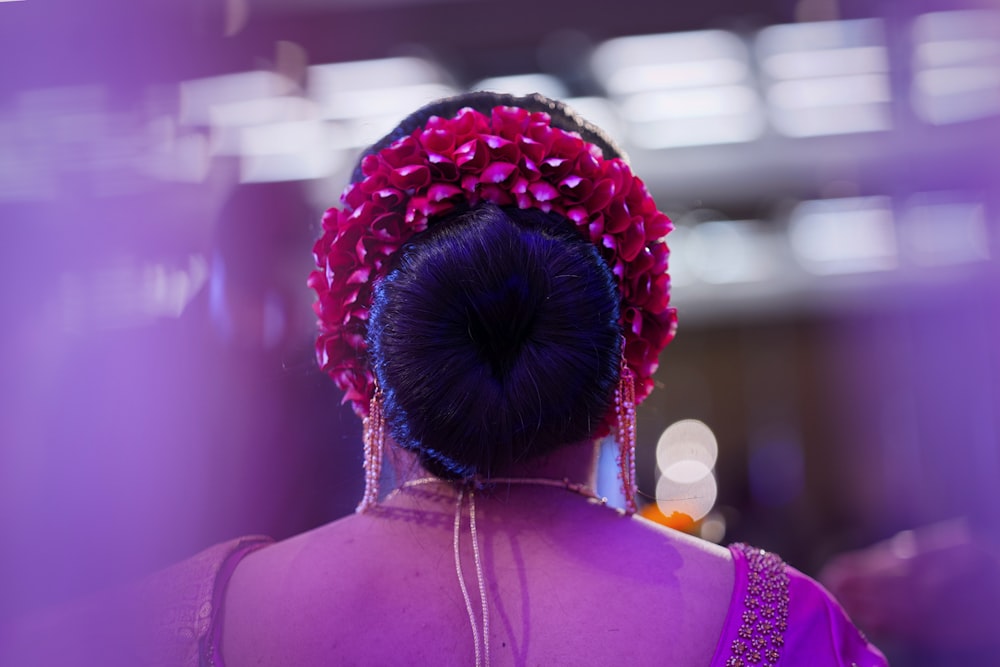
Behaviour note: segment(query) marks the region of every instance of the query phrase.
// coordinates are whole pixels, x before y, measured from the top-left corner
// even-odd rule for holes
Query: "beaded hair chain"
[[[635,465],[636,429],[636,405],[634,377],[623,355],[621,365],[619,384],[615,392],[616,429],[615,436],[618,447],[618,455],[619,475],[622,482],[625,499],[625,509],[627,514],[633,514],[637,511],[636,496],[637,487]]]
[[[364,494],[356,510],[361,513],[377,504],[385,442],[385,423],[382,407],[382,392],[376,381],[370,403],[368,415],[363,418],[364,468],[365,485]]]

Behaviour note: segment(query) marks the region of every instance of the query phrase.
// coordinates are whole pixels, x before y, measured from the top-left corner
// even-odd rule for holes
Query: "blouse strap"
[[[230,542],[217,563],[210,598],[205,600],[206,605],[202,609],[204,624],[199,633],[199,665],[203,667],[224,667],[221,651],[221,637],[224,612],[224,601],[229,582],[237,566],[244,557],[257,550],[273,543],[273,539],[263,536],[247,536]]]

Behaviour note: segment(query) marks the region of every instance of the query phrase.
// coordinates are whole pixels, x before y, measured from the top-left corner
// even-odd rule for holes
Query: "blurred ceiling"
[[[988,234],[996,248],[994,181],[1000,170],[997,151],[983,138],[1000,136],[996,109],[969,122],[937,123],[920,117],[910,94],[917,76],[913,18],[932,11],[995,7],[998,0],[704,0],[682,3],[642,0],[616,4],[555,0],[184,0],[166,4],[152,0],[25,0],[0,3],[0,139],[13,147],[5,164],[0,154],[0,202],[65,190],[66,182],[95,198],[91,211],[131,204],[102,194],[139,191],[123,166],[130,150],[166,153],[186,170],[186,197],[166,196],[156,222],[134,232],[131,215],[92,214],[85,236],[103,228],[113,247],[136,253],[134,237],[144,238],[150,255],[180,254],[203,245],[216,192],[193,187],[207,174],[206,155],[232,161],[238,150],[219,151],[225,131],[184,120],[177,89],[185,82],[238,73],[298,74],[299,91],[274,94],[293,114],[322,102],[306,81],[307,66],[409,56],[440,67],[447,85],[461,91],[490,76],[550,74],[570,98],[597,97],[624,118],[627,110],[667,112],[653,120],[673,132],[686,119],[716,129],[734,126],[726,88],[749,92],[761,121],[753,134],[735,141],[639,146],[636,141],[651,135],[649,118],[625,119],[621,135],[634,164],[665,209],[687,229],[706,223],[734,223],[703,227],[713,249],[684,285],[677,270],[678,296],[709,316],[731,318],[742,312],[789,311],[837,301],[843,287],[855,303],[870,295],[872,284],[894,288],[903,272],[886,270],[861,277],[815,275],[803,269],[788,228],[796,205],[818,199],[844,199],[876,241],[887,215],[900,230],[899,248],[889,253],[921,281],[926,272],[906,243],[932,245],[904,222],[944,208],[965,211],[971,247]],[[628,94],[613,94],[595,73],[593,49],[617,37],[714,30],[742,48],[743,80],[704,83],[696,92],[715,104],[706,114],[694,104],[684,117],[673,102],[629,105]],[[889,65],[868,71],[812,72],[782,81],[767,73],[759,37],[771,26],[871,17],[885,18],[875,49]],[[777,118],[821,105],[825,120],[841,118],[858,76],[877,75],[877,111],[888,119],[882,129],[796,133]],[[289,131],[274,119],[246,131],[288,164],[301,167],[312,153],[346,151]],[[987,54],[983,62],[964,63],[968,81],[1000,70],[1000,63]],[[326,173],[315,178],[325,203],[342,186],[343,174]],[[828,49],[805,42],[783,54],[800,71],[803,51]],[[784,82],[799,91],[783,109],[771,93]],[[348,124],[342,118],[311,118],[316,133]],[[844,64],[841,52],[821,54],[823,63]],[[399,82],[380,81],[394,99],[399,97]],[[963,246],[951,255],[979,260],[979,256]],[[288,150],[293,138],[306,145],[300,155]],[[816,86],[841,78],[817,96]],[[948,108],[966,110],[964,97]],[[825,96],[834,98],[832,105],[814,104]],[[883,252],[876,243],[862,252]],[[745,272],[731,273],[743,261]]]

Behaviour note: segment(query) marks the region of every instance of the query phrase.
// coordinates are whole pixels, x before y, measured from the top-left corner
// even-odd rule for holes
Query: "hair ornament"
[[[676,310],[670,307],[669,251],[664,236],[673,228],[670,219],[657,209],[645,186],[621,157],[605,158],[599,148],[573,132],[554,127],[548,113],[511,106],[495,106],[488,115],[467,107],[452,117],[431,116],[424,125],[361,160],[361,175],[342,192],[342,208],[329,208],[322,220],[322,235],[313,248],[317,267],[307,281],[318,297],[314,305],[320,332],[316,345],[318,364],[330,375],[360,416],[366,416],[374,390],[374,377],[369,364],[366,336],[373,284],[388,272],[393,254],[437,217],[465,204],[473,206],[481,202],[556,212],[572,221],[581,235],[595,245],[613,272],[621,295],[620,322],[624,339],[624,359],[634,378],[636,404],[649,395],[660,352],[675,334]],[[608,414],[607,426],[615,424],[615,414]]]

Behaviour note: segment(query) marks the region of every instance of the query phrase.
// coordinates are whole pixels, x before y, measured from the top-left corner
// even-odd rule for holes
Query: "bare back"
[[[709,665],[725,620],[733,585],[733,565],[726,550],[622,514],[559,488],[519,488],[476,499],[477,527],[490,612],[491,665],[612,664]],[[453,489],[440,485],[433,489],[409,489],[395,495],[371,512],[350,517],[254,553],[238,567],[227,592],[222,651],[228,667],[255,665],[474,665],[472,629],[456,571],[454,544],[455,497]],[[466,502],[460,546],[464,578],[478,615],[479,601]]]

